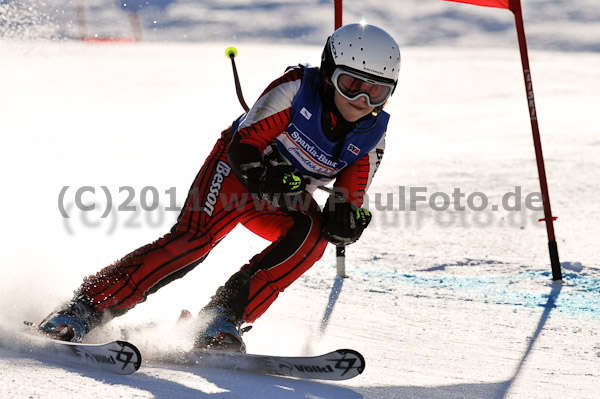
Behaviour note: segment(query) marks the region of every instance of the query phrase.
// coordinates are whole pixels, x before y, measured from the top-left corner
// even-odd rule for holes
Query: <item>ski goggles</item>
[[[337,91],[346,99],[352,101],[362,97],[366,98],[368,106],[373,107],[377,107],[383,105],[391,95],[394,89],[395,83],[385,82],[374,80],[339,67],[335,69],[332,78],[332,82]]]

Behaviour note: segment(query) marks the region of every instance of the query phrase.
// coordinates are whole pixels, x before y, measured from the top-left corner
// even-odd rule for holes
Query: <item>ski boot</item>
[[[64,341],[81,343],[86,335],[96,323],[92,323],[97,313],[88,305],[81,301],[71,301],[63,308],[48,315],[39,325],[39,329],[53,339]]]
[[[194,346],[201,349],[222,350],[246,353],[246,346],[241,337],[242,334],[251,328],[241,328],[242,320],[237,320],[230,310],[224,307],[216,307],[214,308],[206,308],[201,311],[199,317],[203,323],[203,327],[196,338]]]

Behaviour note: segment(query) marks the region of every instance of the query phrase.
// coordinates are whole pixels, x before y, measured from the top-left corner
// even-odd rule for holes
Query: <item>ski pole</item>
[[[237,49],[234,47],[228,47],[225,52],[226,56],[231,59],[232,67],[237,95],[240,103],[245,111],[248,112],[249,108],[245,101],[243,97],[241,86],[236,66],[234,59],[238,53]]]
[[[344,278],[348,277],[345,272],[345,245],[336,245],[336,276]],[[318,186],[317,188],[330,194],[335,196],[339,200],[342,202],[346,202],[346,199],[339,193],[332,189],[328,187],[322,186]]]

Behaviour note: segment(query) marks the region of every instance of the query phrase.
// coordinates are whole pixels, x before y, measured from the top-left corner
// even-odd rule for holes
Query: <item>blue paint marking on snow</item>
[[[394,270],[358,269],[354,270],[369,284],[369,292],[397,292],[402,293],[402,288],[395,284],[404,284],[433,290],[434,295],[447,296],[460,300],[514,306],[516,310],[522,308],[547,307],[552,290],[551,272],[523,272],[515,274],[477,275],[449,275],[425,273],[416,273],[404,274]],[[563,285],[559,294],[552,303],[553,309],[557,312],[573,316],[600,319],[600,278],[587,275],[583,273],[563,273]],[[390,286],[391,281],[394,285]]]

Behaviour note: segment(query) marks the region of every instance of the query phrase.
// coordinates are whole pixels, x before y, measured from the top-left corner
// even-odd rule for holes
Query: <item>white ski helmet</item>
[[[398,44],[393,37],[383,30],[373,25],[356,23],[342,26],[329,37],[323,51],[320,70],[323,76],[331,80],[332,75],[338,66],[364,76],[368,78],[394,84],[394,90],[398,80],[401,58]]]

